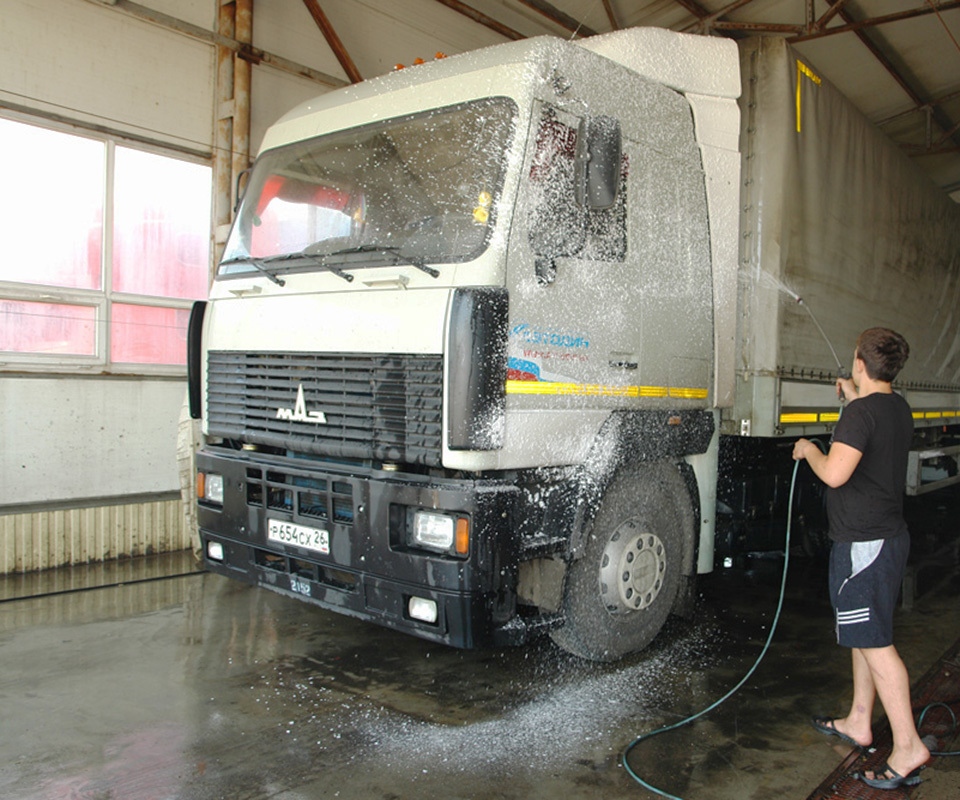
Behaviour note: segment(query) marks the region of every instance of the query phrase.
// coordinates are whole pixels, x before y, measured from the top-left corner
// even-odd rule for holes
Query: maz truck
[[[196,456],[199,534],[208,570],[457,648],[522,642],[541,631],[585,659],[612,660],[646,646],[671,614],[691,608],[696,574],[713,569],[716,518],[744,512],[738,463],[789,462],[792,438],[829,433],[839,414],[834,381],[862,329],[881,324],[905,334],[913,353],[896,387],[914,408],[917,434],[912,491],[955,480],[960,386],[960,210],[802,58],[778,38],[735,42],[653,29],[631,29],[574,42],[545,37],[505,44],[396,72],[321,96],[291,111],[266,132],[207,302],[194,306],[188,339],[191,416],[202,419],[202,444]]]

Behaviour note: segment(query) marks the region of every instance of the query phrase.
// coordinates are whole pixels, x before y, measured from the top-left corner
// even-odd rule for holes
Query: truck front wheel
[[[616,476],[603,496],[600,507],[589,529],[582,556],[569,567],[564,598],[564,626],[552,633],[554,641],[567,651],[590,660],[611,661],[643,648],[656,636],[669,615],[678,591],[684,547],[684,510],[690,506],[688,489],[673,464],[657,463],[626,469]]]

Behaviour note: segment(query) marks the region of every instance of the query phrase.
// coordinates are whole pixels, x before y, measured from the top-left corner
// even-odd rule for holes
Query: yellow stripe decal
[[[679,397],[687,399],[705,399],[708,394],[706,389],[679,388],[671,387],[669,391],[671,397]]]
[[[708,397],[708,390],[699,388],[646,386],[622,386],[507,380],[506,385],[506,393],[511,394],[574,395],[583,396],[603,396],[636,398],[641,397],[696,399],[704,399]]]
[[[818,421],[819,414],[815,413],[786,413],[781,415],[780,419],[781,423],[813,423]]]
[[[797,132],[801,133],[801,79],[804,74],[813,81],[816,85],[821,85],[821,79],[806,65],[797,60],[797,74],[796,97],[796,116]]]
[[[801,424],[821,422],[826,423],[834,423],[840,419],[840,412],[791,412],[780,414],[780,424]],[[960,416],[960,412],[954,411],[915,411],[911,414],[915,420],[949,418],[955,418]]]
[[[638,391],[638,396],[645,397],[667,397],[669,393],[668,387],[649,387],[641,386],[639,387],[635,387]]]

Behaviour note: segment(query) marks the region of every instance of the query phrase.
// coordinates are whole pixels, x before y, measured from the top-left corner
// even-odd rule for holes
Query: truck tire
[[[651,642],[666,621],[677,595],[684,550],[684,523],[691,513],[689,491],[674,465],[654,462],[620,471],[608,487],[588,531],[582,556],[569,567],[564,597],[564,625],[550,634],[560,647],[582,658],[598,661],[613,661],[643,648]]]

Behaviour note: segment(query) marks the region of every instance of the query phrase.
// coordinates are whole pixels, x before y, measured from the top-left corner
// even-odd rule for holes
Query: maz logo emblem
[[[278,407],[275,418],[279,419],[320,424],[326,424],[327,421],[324,412],[315,411],[307,412],[305,402],[302,384],[299,384],[294,409]]]

